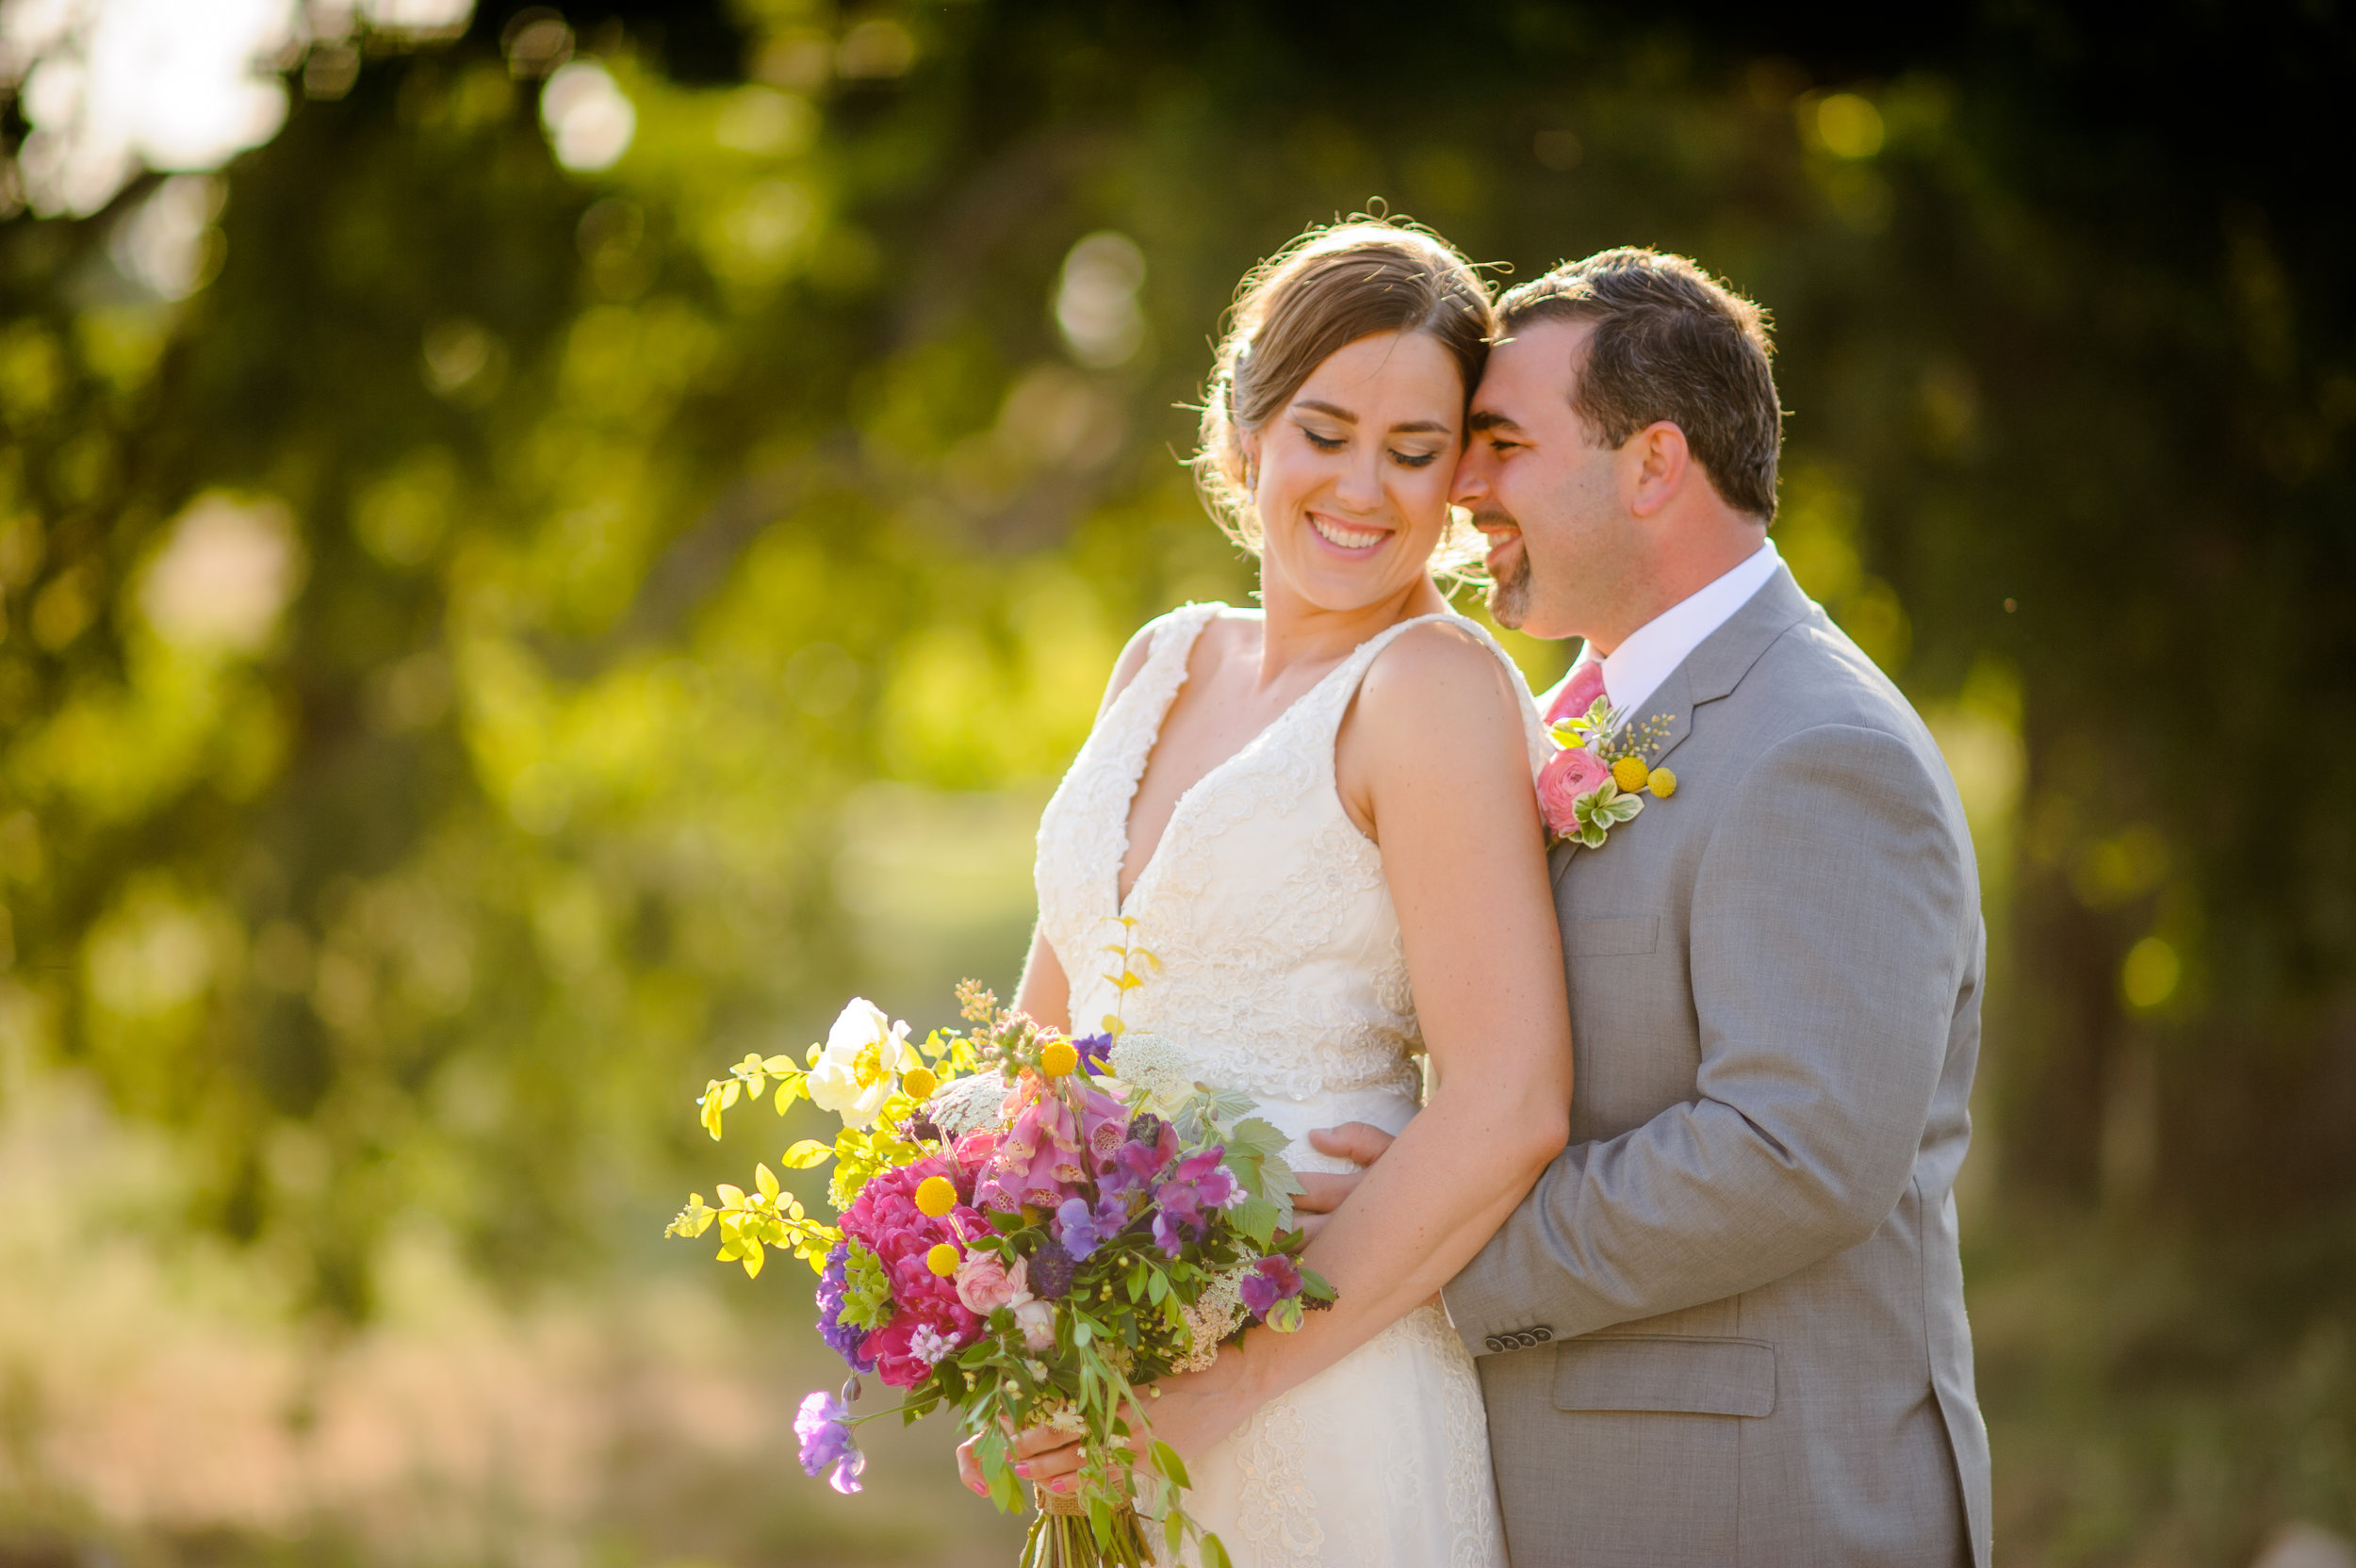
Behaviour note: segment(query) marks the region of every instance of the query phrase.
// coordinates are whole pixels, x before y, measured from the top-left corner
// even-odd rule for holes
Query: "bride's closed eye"
[[[1317,451],[1329,453],[1338,452],[1348,445],[1348,438],[1344,436],[1329,436],[1304,426],[1298,426],[1303,435]],[[1401,466],[1413,469],[1418,469],[1430,466],[1440,454],[1436,452],[1407,452],[1392,449],[1389,455]]]

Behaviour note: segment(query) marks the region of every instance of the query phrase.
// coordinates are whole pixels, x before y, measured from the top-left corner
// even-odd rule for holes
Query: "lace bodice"
[[[1389,642],[1423,620],[1445,619],[1474,633],[1503,661],[1507,656],[1477,623],[1450,614],[1399,622],[1366,641],[1240,750],[1180,797],[1157,847],[1122,905],[1118,890],[1133,799],[1200,632],[1228,607],[1191,603],[1156,621],[1145,663],[1103,716],[1043,813],[1035,874],[1044,933],[1072,984],[1072,1026],[1087,1033],[1117,1004],[1102,946],[1121,934],[1107,917],[1124,913],[1138,922],[1132,937],[1162,963],[1122,1008],[1124,1023],[1172,1041],[1193,1057],[1197,1079],[1256,1096],[1298,1100],[1366,1089],[1416,1096],[1421,1041],[1399,929],[1377,848],[1348,817],[1335,790],[1334,742],[1341,720],[1366,670]],[[1526,691],[1522,698],[1532,773],[1553,750]]]

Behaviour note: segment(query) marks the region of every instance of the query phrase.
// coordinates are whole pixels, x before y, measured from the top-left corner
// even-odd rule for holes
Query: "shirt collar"
[[[1633,716],[1701,643],[1741,610],[1773,576],[1780,562],[1773,539],[1766,539],[1755,552],[1727,572],[1631,632],[1610,655],[1600,658],[1608,697],[1616,710]],[[1579,663],[1598,662],[1591,646],[1581,653]]]

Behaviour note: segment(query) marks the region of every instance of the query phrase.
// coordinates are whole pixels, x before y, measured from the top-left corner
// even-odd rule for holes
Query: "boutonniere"
[[[1598,695],[1586,711],[1551,726],[1549,732],[1562,749],[1543,767],[1536,785],[1543,818],[1552,841],[1575,841],[1589,848],[1601,848],[1612,827],[1634,818],[1644,808],[1646,794],[1663,800],[1676,793],[1677,779],[1669,769],[1650,767],[1645,759],[1665,738],[1675,719],[1660,714],[1630,729],[1620,728],[1621,713],[1611,709],[1607,699]]]

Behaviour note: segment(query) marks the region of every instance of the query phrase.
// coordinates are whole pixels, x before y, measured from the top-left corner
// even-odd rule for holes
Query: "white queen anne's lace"
[[[1120,1007],[1134,1059],[1110,1064],[1121,1078],[1166,1087],[1198,1081],[1306,1112],[1341,1094],[1413,1104],[1421,1042],[1399,929],[1377,847],[1349,820],[1336,792],[1333,749],[1339,725],[1369,664],[1412,621],[1369,639],[1257,737],[1183,795],[1123,908],[1118,891],[1133,798],[1200,633],[1226,607],[1191,604],[1157,621],[1143,667],[1104,713],[1042,817],[1036,874],[1043,931],[1072,984],[1071,1023],[1084,1033]],[[1235,1437],[1192,1462],[1197,1514],[1221,1536],[1237,1567],[1502,1568],[1503,1555],[1476,1377],[1468,1356],[1436,1312],[1423,1308],[1310,1382],[1268,1405]],[[1162,965],[1122,1004],[1099,949],[1116,939],[1115,913],[1136,920],[1127,937]],[[1524,703],[1532,773],[1552,751],[1533,705]],[[1506,658],[1473,622],[1447,617],[1480,638]]]

